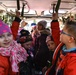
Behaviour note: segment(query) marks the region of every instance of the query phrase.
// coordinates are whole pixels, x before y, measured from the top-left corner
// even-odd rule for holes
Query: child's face
[[[47,45],[49,49],[49,50],[54,51],[56,47],[55,43],[53,42],[55,41],[50,41],[50,39],[47,43]]]
[[[41,25],[37,25],[37,29],[40,30],[42,30],[42,26]]]
[[[68,32],[66,28],[66,27],[65,25],[62,31],[61,30],[60,41],[63,42],[65,44],[69,44],[70,39],[71,41],[71,36]]]
[[[0,47],[6,47],[4,48],[9,47],[13,40],[13,38],[12,34],[7,32],[8,33],[4,33],[0,35]]]
[[[26,49],[30,49],[32,46],[32,41],[28,41],[30,42],[23,43],[22,46]]]

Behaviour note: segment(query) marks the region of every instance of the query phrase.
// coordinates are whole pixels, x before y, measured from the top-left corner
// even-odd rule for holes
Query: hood
[[[40,32],[41,34],[45,34],[50,35],[51,34],[50,31],[49,31],[45,29],[46,30],[41,30]]]

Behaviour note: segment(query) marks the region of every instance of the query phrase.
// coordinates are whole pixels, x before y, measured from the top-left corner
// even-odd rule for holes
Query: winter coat
[[[56,73],[56,75],[76,75],[76,48],[75,50],[70,52],[66,53],[65,57],[63,58],[61,62],[57,68]]]
[[[11,65],[9,59],[9,57],[4,56],[0,55],[0,75],[19,75],[19,73],[12,72],[12,69],[10,65]]]
[[[62,49],[64,45],[63,43],[60,43],[56,49],[54,53],[52,62],[52,66],[49,68],[48,69],[45,74],[46,75],[55,75],[56,71],[56,69],[59,65],[61,61],[64,57],[64,54],[62,53]]]
[[[47,32],[47,30],[42,30],[40,33],[42,34],[36,39],[35,48],[36,52],[35,57],[35,63],[37,68],[39,69],[41,69],[46,66],[47,62],[47,61],[49,58],[49,50],[46,43],[46,38],[50,33]],[[38,68],[38,67],[39,67],[40,68]]]
[[[54,51],[49,51],[50,56],[49,54],[49,60],[47,60],[47,65],[46,65],[48,69],[52,64],[52,60]]]

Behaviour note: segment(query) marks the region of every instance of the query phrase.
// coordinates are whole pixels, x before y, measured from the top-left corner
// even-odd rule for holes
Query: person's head
[[[35,30],[36,28],[36,23],[31,23],[32,30]]]
[[[23,29],[20,31],[20,37],[27,36],[31,33],[27,30]]]
[[[20,37],[19,44],[20,42],[22,46],[26,49],[30,49],[32,46],[32,44],[33,40],[31,35],[27,35],[29,36],[24,36]]]
[[[44,20],[42,20],[38,22],[37,25],[37,29],[40,30],[44,30],[46,28],[47,22]]]
[[[9,47],[13,40],[13,36],[11,30],[9,26],[0,20],[0,47],[6,47],[4,48]]]
[[[48,37],[47,35],[46,41],[47,47],[48,45],[49,50],[54,51],[56,47],[56,45],[52,36],[50,34]]]
[[[76,22],[72,21],[67,21],[65,24],[65,25],[62,31],[61,30],[60,41],[62,42],[66,45],[70,44],[74,44],[75,43],[76,45]]]

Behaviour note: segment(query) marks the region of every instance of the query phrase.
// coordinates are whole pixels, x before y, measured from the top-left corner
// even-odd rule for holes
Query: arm
[[[56,45],[57,46],[60,42],[60,31],[58,19],[57,13],[55,14],[53,14],[53,19],[51,23],[51,27],[52,33],[53,38]]]
[[[12,24],[11,29],[14,39],[15,41],[18,33],[18,31],[21,19],[19,17],[20,13],[19,15],[19,12],[16,12],[16,16],[15,19]]]

